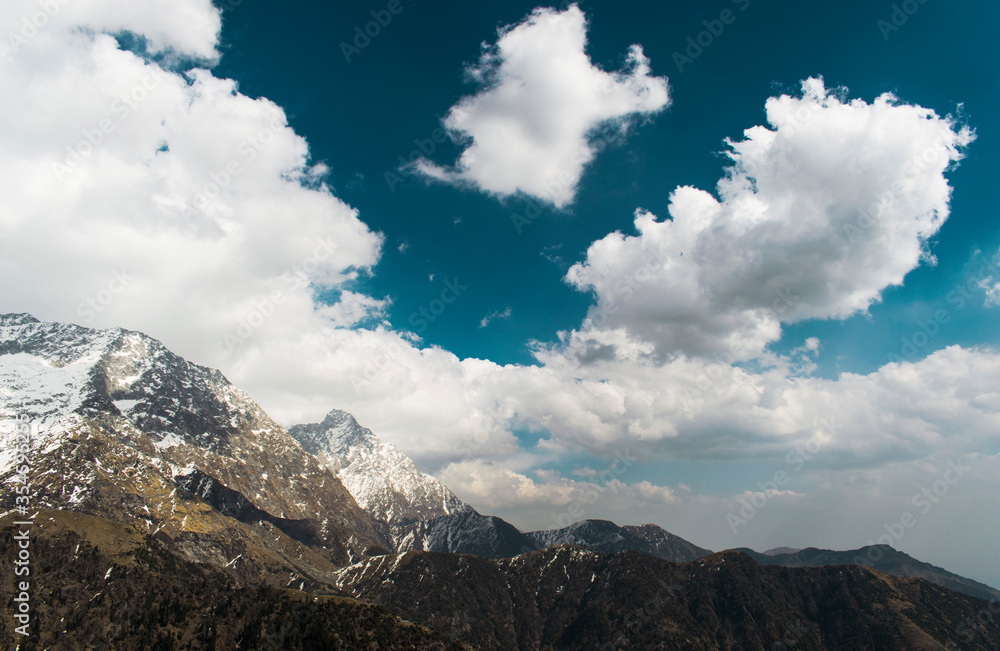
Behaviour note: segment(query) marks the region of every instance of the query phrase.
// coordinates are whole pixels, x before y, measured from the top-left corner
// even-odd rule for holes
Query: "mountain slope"
[[[565,545],[498,561],[472,556],[413,552],[370,559],[338,571],[338,587],[361,599],[382,605],[401,617],[448,632],[483,649],[807,649],[898,650],[951,648],[984,650],[1000,648],[1000,630],[976,619],[989,611],[989,603],[955,593],[922,580],[893,577],[862,566],[805,568],[763,567],[740,552],[717,553],[688,564],[677,564],[629,551],[608,555]]]
[[[334,408],[321,423],[291,426],[288,431],[303,447],[333,470],[361,507],[378,520],[386,523],[385,531],[398,553],[411,550],[475,554],[489,558],[502,558],[559,544],[573,544],[605,552],[629,549],[680,562],[692,560],[711,553],[655,526],[621,527],[607,521],[587,520],[559,530],[523,533],[500,518],[482,515],[460,500],[440,481],[419,471],[411,459],[393,445],[383,442],[370,430],[359,425],[351,414]]]
[[[701,548],[654,525],[630,526],[620,527],[613,522],[601,520],[585,520],[561,529],[531,532],[527,535],[537,542],[539,548],[543,548],[561,545],[574,545],[605,553],[629,550],[640,552],[662,559],[677,562],[689,562],[710,554],[711,550]]]
[[[440,481],[419,471],[411,460],[395,446],[382,441],[368,429],[360,426],[351,414],[335,409],[330,412],[321,423],[291,426],[288,431],[306,451],[316,456],[333,469],[359,505],[374,517],[394,527],[417,521],[424,521],[452,514],[470,512],[472,508],[460,500]]]
[[[520,532],[516,527],[496,516],[484,516],[471,510],[426,521],[417,522],[393,528],[398,553],[412,550],[472,554],[492,559],[510,557],[522,553],[539,549],[538,543],[527,534]]]
[[[241,391],[232,386],[218,371],[191,364],[143,334],[118,329],[96,330],[65,324],[41,323],[27,315],[0,315],[0,485],[8,486],[15,480],[14,453],[15,417],[29,417],[35,425],[29,476],[35,506],[70,509],[123,522],[139,522],[148,532],[170,541],[174,550],[185,558],[212,563],[242,580],[266,580],[275,585],[323,586],[334,567],[383,551],[390,544],[377,525],[336,478]],[[242,520],[224,512],[212,501],[220,496],[253,506]],[[5,490],[0,497],[0,509],[13,508],[13,494]]]
[[[895,576],[921,578],[953,591],[985,600],[1000,600],[1000,591],[978,582],[952,573],[944,569],[918,560],[887,545],[877,545],[849,551],[837,551],[809,548],[788,553],[760,553],[747,549],[736,550],[747,554],[762,565],[779,565],[785,567],[815,567],[837,565],[864,565]]]
[[[397,649],[454,650],[467,648],[435,632],[401,620],[381,608],[334,596],[320,596],[263,586],[242,587],[219,569],[178,559],[155,538],[120,523],[66,511],[41,510],[32,529],[32,547],[43,559],[45,570],[31,577],[32,620],[29,639],[15,633],[9,611],[0,616],[0,640],[6,649],[28,642],[32,645],[17,648],[218,649],[251,648],[286,649]],[[8,567],[17,555],[16,543],[9,535],[0,537],[0,559]],[[9,581],[0,582],[0,599],[8,604],[14,597]],[[0,528],[8,532],[12,517],[0,518]]]

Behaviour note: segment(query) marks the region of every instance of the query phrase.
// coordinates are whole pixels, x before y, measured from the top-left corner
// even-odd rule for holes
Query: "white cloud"
[[[504,311],[494,310],[482,318],[479,327],[481,329],[488,327],[494,320],[499,319],[509,320],[512,315],[512,308],[508,306]]]
[[[53,0],[47,3],[28,0],[6,0],[0,8],[0,28],[5,36],[0,48],[9,57],[19,57],[23,51],[31,51],[35,57],[52,55],[51,62],[56,62],[60,57],[59,52],[66,40],[79,29],[107,33],[130,32],[144,36],[151,51],[166,52],[209,60],[217,58],[218,52],[216,48],[221,26],[220,13],[214,9],[210,0],[150,0],[140,3],[123,0],[89,0],[85,2],[70,0]]]
[[[994,273],[987,276],[980,281],[979,286],[986,293],[985,304],[986,307],[996,307],[1000,306],[1000,281]],[[995,271],[1000,261],[1000,250],[983,266],[984,271],[991,269]]]
[[[381,313],[385,303],[349,291],[349,281],[378,262],[382,240],[321,182],[324,167],[310,165],[307,144],[287,126],[283,110],[266,99],[252,99],[238,93],[234,81],[216,78],[204,68],[176,74],[118,46],[116,40],[100,30],[129,31],[149,37],[151,46],[171,50],[176,58],[214,56],[220,16],[207,0],[183,0],[176,2],[94,2],[65,4],[43,29],[0,64],[0,95],[19,99],[0,104],[0,229],[6,235],[0,267],[4,279],[3,308],[94,326],[123,326],[147,332],[194,360],[223,368],[258,339],[295,337],[325,324],[350,325]],[[0,32],[19,29],[19,17],[38,9],[34,2],[4,3]],[[316,292],[343,289],[343,303],[330,307],[315,303]]]
[[[886,94],[869,104],[861,100],[841,101],[816,78],[803,82],[803,97],[775,96],[765,103],[771,129],[759,126],[746,130],[744,140],[729,143],[732,163],[718,186],[719,198],[692,187],[680,187],[671,194],[670,221],[639,210],[635,217],[636,237],[615,232],[591,245],[584,261],[572,267],[565,278],[576,288],[595,292],[597,301],[583,330],[620,327],[656,345],[660,355],[729,353],[736,359],[754,358],[781,335],[781,324],[809,319],[845,318],[868,309],[886,287],[897,285],[922,261],[932,261],[926,245],[948,216],[951,190],[944,175],[975,135],[925,108],[903,104]]]
[[[571,507],[573,511],[598,508],[597,503],[605,508],[614,503],[635,507],[651,504],[670,504],[678,502],[689,490],[682,486],[675,488],[656,485],[648,481],[627,483],[617,477],[629,471],[625,466],[618,472],[608,471],[594,481],[581,481],[564,477],[553,471],[536,471],[533,479],[501,462],[488,462],[473,460],[451,464],[437,476],[461,498],[486,510],[511,508],[512,504],[525,511],[540,507],[557,511]]]
[[[515,427],[550,433],[541,445],[555,451],[582,447],[602,454],[631,443],[648,455],[703,457],[766,453],[816,437],[818,418],[837,417],[847,425],[832,448],[846,459],[876,460],[912,455],[946,444],[974,447],[976,432],[996,431],[997,362],[994,353],[948,349],[912,365],[890,366],[871,376],[845,376],[838,382],[789,377],[787,363],[758,374],[681,356],[665,364],[634,319],[622,319],[623,326],[566,334],[558,345],[537,347],[539,366],[500,366],[486,360],[461,359],[437,347],[418,349],[416,337],[384,328],[350,329],[384,314],[387,302],[351,291],[350,280],[376,264],[383,241],[321,183],[322,168],[310,167],[306,142],[286,126],[283,111],[268,100],[240,96],[233,83],[198,69],[183,78],[118,47],[110,36],[68,30],[41,50],[36,39],[0,67],[0,93],[20,99],[0,105],[5,130],[0,131],[0,231],[6,235],[0,269],[6,282],[1,308],[96,326],[124,326],[149,333],[192,360],[220,368],[285,424],[318,419],[332,406],[345,408],[433,469],[464,459],[500,460],[518,451]],[[583,278],[596,281],[599,267],[620,278],[624,268],[614,248],[642,245],[638,238],[611,236],[592,246]],[[877,159],[899,148],[894,129],[920,110],[883,104],[879,111],[893,112],[891,124],[867,134],[882,146],[873,150],[861,136],[849,142]],[[921,181],[931,210],[946,211],[947,190],[939,170]],[[656,244],[673,242],[667,221],[640,220],[640,231]],[[875,109],[826,100],[816,115]],[[128,279],[109,303],[94,302],[117,275]],[[212,45],[167,35],[163,43],[200,52]],[[879,241],[904,228],[879,223],[868,234]],[[340,291],[340,302],[330,307],[316,301],[318,291]],[[177,10],[204,10],[205,25],[218,17],[206,4],[191,2]],[[699,265],[707,287],[735,290]],[[759,242],[784,255],[797,252],[760,235]],[[80,145],[105,121],[99,146]],[[942,120],[921,119],[945,135],[954,133]],[[791,179],[808,187],[820,177],[804,173]],[[674,226],[697,231],[680,211]],[[912,148],[928,135],[911,128]],[[919,236],[910,233],[909,247],[919,256]],[[732,223],[718,222],[725,243]],[[697,316],[700,307],[692,301],[684,308]],[[653,296],[640,302],[660,309]],[[789,199],[804,193],[789,185]],[[783,138],[756,134],[751,141]],[[120,28],[142,30],[143,21]],[[766,182],[758,192],[774,197]],[[68,161],[67,146],[81,159]]]
[[[816,355],[819,351],[821,347],[821,342],[819,338],[815,337],[810,337],[805,340],[802,346],[796,348],[791,351],[791,354],[802,353],[812,355]]]
[[[983,288],[986,293],[986,305],[990,307],[1000,306],[1000,281],[994,281],[991,277],[988,281],[984,281]]]
[[[573,202],[584,167],[594,158],[597,148],[591,137],[598,127],[612,127],[623,134],[635,117],[658,112],[670,104],[666,78],[652,77],[649,62],[638,45],[631,46],[627,68],[611,74],[593,65],[586,53],[587,18],[575,3],[564,11],[538,8],[522,23],[502,30],[496,46],[485,49],[478,65],[467,72],[485,88],[476,95],[464,98],[451,108],[443,123],[455,135],[473,139],[453,168],[444,168],[426,160],[419,161],[417,169],[430,177],[445,182],[470,185],[501,197],[521,192],[561,207]]]

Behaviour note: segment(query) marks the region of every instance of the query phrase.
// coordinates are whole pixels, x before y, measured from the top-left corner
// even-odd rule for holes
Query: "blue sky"
[[[366,293],[392,297],[391,324],[405,330],[411,314],[438,296],[444,277],[456,277],[470,290],[422,333],[423,339],[465,357],[487,358],[500,363],[532,363],[528,341],[553,341],[556,332],[573,328],[585,315],[591,299],[561,281],[567,265],[580,260],[589,244],[612,230],[632,231],[632,213],[638,206],[664,214],[670,191],[680,184],[712,189],[723,168],[722,141],[763,120],[763,101],[777,92],[794,92],[802,79],[821,74],[830,86],[847,86],[851,96],[870,100],[885,91],[944,114],[955,113],[977,128],[978,139],[960,168],[950,175],[954,186],[953,213],[931,246],[939,264],[915,269],[902,288],[890,288],[869,316],[794,325],[775,349],[785,351],[811,335],[823,339],[819,373],[870,372],[888,360],[886,351],[901,347],[912,323],[942,305],[975,249],[994,251],[1000,242],[995,225],[989,181],[998,145],[986,124],[998,107],[998,88],[980,77],[985,61],[996,58],[987,27],[1000,10],[982,3],[927,3],[886,40],[878,21],[892,19],[892,4],[859,2],[805,8],[799,3],[672,3],[656,7],[627,3],[580,3],[590,21],[588,52],[595,64],[609,70],[619,68],[630,44],[642,44],[656,74],[668,76],[675,100],[671,107],[639,127],[621,143],[609,146],[585,172],[576,204],[564,210],[549,209],[519,232],[510,218],[528,203],[516,197],[501,201],[483,194],[432,185],[410,175],[385,179],[423,143],[436,146],[430,158],[443,163],[455,159],[458,147],[430,140],[443,115],[457,99],[478,89],[463,79],[463,66],[477,59],[481,43],[493,41],[498,27],[517,23],[536,6],[528,2],[490,5],[402,3],[403,9],[368,46],[346,59],[340,44],[353,45],[354,27],[366,25],[377,5],[317,4],[292,12],[272,4],[247,0],[225,14],[224,54],[217,73],[239,80],[241,93],[271,98],[288,111],[291,125],[308,137],[313,157],[331,165],[330,180],[338,195],[361,210],[364,221],[387,236],[386,250],[373,277],[360,283]],[[995,313],[975,307],[920,351],[924,355],[948,344],[996,343]],[[737,16],[696,60],[673,59],[726,8]],[[511,307],[511,318],[478,328],[484,315]]]
[[[752,0],[683,3],[581,2],[575,4],[370,2],[366,3],[150,0],[137,10],[124,0],[68,4],[40,19],[33,0],[11,0],[0,12],[0,94],[19,99],[0,108],[0,310],[90,326],[140,329],[195,362],[219,368],[284,425],[319,421],[331,407],[348,410],[479,509],[533,530],[585,517],[656,523],[704,547],[856,547],[881,539],[904,512],[915,512],[917,524],[889,543],[915,556],[1000,587],[1000,574],[990,542],[1000,535],[1000,352],[996,351],[1000,269],[982,266],[1000,255],[993,177],[998,153],[995,26],[1000,8],[986,2],[853,2],[813,5]],[[938,491],[925,511],[922,491]]]

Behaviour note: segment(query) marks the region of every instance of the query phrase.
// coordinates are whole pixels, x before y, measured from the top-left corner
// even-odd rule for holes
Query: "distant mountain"
[[[291,426],[288,431],[306,451],[314,455],[332,469],[360,506],[375,518],[388,524],[392,528],[449,515],[472,512],[472,508],[460,500],[440,481],[418,470],[412,460],[394,445],[382,441],[370,430],[359,425],[351,414],[335,409],[330,412],[321,423]]]
[[[185,559],[213,564],[241,581],[265,581],[274,585],[322,588],[334,567],[385,551],[391,545],[373,518],[361,508],[336,477],[219,372],[186,362],[146,335],[119,329],[97,330],[66,324],[42,323],[27,315],[2,315],[0,323],[0,486],[14,481],[14,418],[29,417],[37,426],[28,478],[35,506],[71,510],[131,524],[157,536]],[[0,492],[0,511],[14,508],[13,491]]]
[[[621,527],[612,522],[603,520],[585,520],[561,529],[531,532],[527,535],[537,542],[540,548],[562,545],[574,545],[605,553],[629,550],[641,552],[659,558],[676,562],[689,562],[710,554],[711,550],[699,547],[654,525],[630,526]]]
[[[936,566],[918,560],[887,545],[877,545],[849,551],[837,551],[809,548],[791,553],[762,554],[743,548],[736,550],[746,553],[762,565],[779,565],[785,567],[814,567],[838,565],[861,565],[871,567],[884,573],[902,577],[914,577],[924,579],[950,590],[985,600],[1000,599],[1000,591],[978,582],[955,574]]]
[[[608,521],[586,520],[558,530],[524,533],[498,517],[481,515],[458,498],[440,481],[418,470],[413,461],[392,444],[385,443],[369,429],[361,426],[351,414],[334,408],[321,423],[291,426],[288,431],[306,450],[332,469],[362,508],[387,526],[384,530],[397,552],[413,550],[473,554],[490,558],[503,558],[555,545],[573,544],[604,552],[622,551],[628,549],[679,562],[685,562],[710,554],[710,550],[698,547],[654,525],[620,527]]]
[[[493,559],[513,556],[528,551],[539,549],[539,545],[529,534],[525,534],[509,523],[495,516],[484,516],[475,511],[471,510],[422,522],[418,522],[395,528],[392,536],[397,542],[397,551],[402,552],[411,550],[471,554]]]
[[[797,548],[783,547],[777,547],[763,552],[761,552],[765,555],[769,556],[773,556],[781,554],[793,554],[802,550]]]
[[[985,651],[1000,648],[1000,630],[975,619],[988,608],[988,603],[938,587],[923,580],[893,577],[862,566],[804,568],[764,567],[740,552],[717,553],[688,564],[678,564],[630,551],[604,554],[576,547],[560,546],[501,560],[462,555],[411,552],[368,559],[338,572],[337,587],[365,601],[379,604],[405,619],[442,631],[485,650],[530,649],[610,650],[615,649],[805,649],[898,650],[960,648]]]

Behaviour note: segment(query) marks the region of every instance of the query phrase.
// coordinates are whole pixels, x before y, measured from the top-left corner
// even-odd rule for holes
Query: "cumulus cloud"
[[[30,51],[35,57],[49,53],[57,57],[67,38],[80,29],[111,34],[129,32],[143,36],[150,50],[161,54],[170,53],[185,57],[212,60],[218,58],[217,43],[221,28],[221,17],[209,0],[148,0],[140,4],[123,0],[102,0],[87,2],[70,2],[63,0],[48,2],[33,2],[29,0],[9,0],[0,7],[0,22],[5,36],[0,46],[0,58],[11,59],[19,57],[22,51]]]
[[[742,141],[728,141],[731,162],[717,188],[718,197],[693,187],[681,187],[672,192],[668,221],[641,210],[635,214],[635,237],[616,232],[590,245],[585,260],[572,267],[565,278],[572,286],[597,295],[586,328],[622,328],[656,345],[660,354],[728,354],[739,360],[753,358],[781,336],[781,324],[811,319],[842,319],[867,309],[887,287],[898,285],[921,261],[934,262],[926,244],[948,217],[951,190],[944,175],[975,136],[971,130],[922,107],[905,104],[887,93],[870,104],[860,100],[842,100],[818,79],[803,81],[801,98],[782,94],[765,102],[769,127],[757,126],[746,130]]]
[[[635,117],[656,113],[670,104],[667,79],[651,76],[650,62],[638,44],[631,47],[625,69],[609,73],[593,65],[586,53],[587,20],[575,3],[564,11],[542,8],[536,10],[520,24],[502,30],[497,44],[485,49],[478,65],[467,70],[469,76],[485,86],[477,95],[466,97],[450,109],[443,124],[456,138],[472,140],[453,168],[445,168],[426,160],[418,161],[417,169],[428,177],[450,183],[472,186],[502,197],[521,192],[561,207],[573,202],[585,166],[594,159],[598,146],[591,137],[597,128],[609,128],[620,133],[626,132]]]
[[[657,485],[645,480],[629,484],[618,477],[628,472],[628,465],[598,474],[593,481],[583,481],[564,477],[553,471],[536,471],[534,479],[502,463],[474,460],[450,464],[438,476],[462,499],[489,509],[503,509],[515,504],[526,510],[539,507],[579,514],[587,509],[605,508],[615,503],[629,505],[633,507],[652,504],[660,505],[676,503],[690,491],[682,485],[675,488]],[[577,521],[578,517],[568,518],[561,526]]]
[[[198,67],[181,72],[160,66],[155,51],[168,51],[176,61],[213,57],[220,24],[218,11],[207,0],[137,3],[110,0],[102,3],[66,3],[42,28],[0,64],[0,95],[19,98],[0,107],[0,228],[6,236],[0,266],[5,281],[4,306],[45,318],[99,326],[123,326],[151,333],[194,360],[222,367],[259,335],[283,337],[319,323],[349,325],[381,311],[381,302],[346,291],[339,306],[316,303],[317,293],[345,289],[359,273],[367,273],[379,258],[382,240],[322,183],[325,168],[310,164],[307,143],[289,128],[282,109],[266,99],[252,99],[238,93],[235,83]],[[4,3],[2,33],[20,30],[20,15],[31,16],[39,9],[34,2]],[[126,51],[105,31],[127,31],[146,37],[146,52]]]

